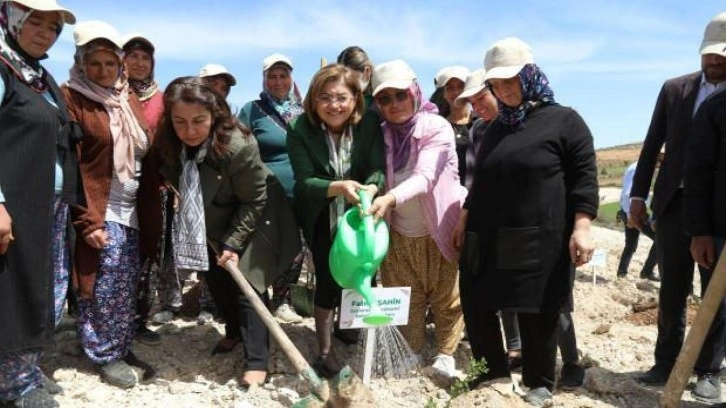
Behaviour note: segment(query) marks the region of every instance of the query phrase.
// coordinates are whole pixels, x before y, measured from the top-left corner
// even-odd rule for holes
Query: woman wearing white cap
[[[84,352],[98,367],[103,378],[111,384],[126,388],[134,386],[138,379],[126,361],[139,364],[130,350],[135,331],[136,291],[142,258],[156,251],[156,244],[142,229],[158,224],[159,208],[151,208],[158,200],[142,198],[143,194],[152,190],[143,186],[156,181],[155,172],[146,167],[145,158],[153,139],[146,126],[138,99],[130,89],[124,71],[120,39],[115,29],[102,21],[88,21],[77,25],[74,31],[76,53],[68,82],[62,88],[71,117],[79,123],[84,135],[79,148],[81,173],[88,205],[77,207],[77,233],[74,278],[79,296],[78,330]]]
[[[286,128],[288,123],[303,112],[299,93],[292,77],[293,64],[289,58],[281,54],[272,54],[264,59],[262,65],[263,89],[258,100],[251,101],[244,105],[239,114],[239,120],[252,131],[258,142],[262,160],[282,184],[289,199],[293,200],[293,174],[286,146]],[[272,306],[275,317],[286,323],[300,323],[302,319],[291,306],[289,300],[291,282],[297,282],[303,262],[302,252],[290,268],[273,286]]]
[[[50,394],[62,390],[43,375],[38,365],[42,350],[52,339],[55,324],[60,318],[65,300],[70,266],[69,241],[65,234],[69,220],[68,206],[82,200],[79,193],[75,147],[79,134],[71,123],[60,91],[53,78],[40,63],[56,40],[65,23],[75,24],[75,15],[52,0],[19,0],[0,2],[0,178],[0,328],[0,405],[24,407],[58,407]]]
[[[496,310],[518,311],[522,351],[522,383],[530,389],[524,399],[538,406],[551,399],[554,386],[557,343],[557,324],[560,312],[572,308],[571,298],[574,268],[590,261],[594,249],[590,236],[590,220],[596,216],[598,207],[597,176],[592,136],[584,121],[574,110],[557,104],[545,75],[534,62],[529,46],[517,38],[508,38],[497,42],[488,50],[485,59],[486,78],[499,104],[499,118],[489,126],[478,154],[474,181],[452,240],[455,246],[462,246],[463,230],[467,231],[462,258],[461,295],[467,330],[475,359],[485,358],[489,371],[472,384],[509,375]]]
[[[369,211],[377,217],[385,216],[390,220],[391,236],[389,252],[381,267],[383,284],[387,286],[411,286],[409,323],[401,330],[415,353],[421,354],[425,345],[425,318],[426,304],[430,303],[434,316],[437,354],[432,367],[436,373],[451,378],[456,374],[453,354],[457,348],[464,325],[459,298],[457,254],[449,239],[457,221],[467,190],[459,183],[458,164],[452,127],[446,120],[436,114],[436,107],[423,96],[415,74],[403,60],[395,60],[375,66],[372,82],[374,99],[383,120],[382,126],[386,151],[386,193],[374,200]]]

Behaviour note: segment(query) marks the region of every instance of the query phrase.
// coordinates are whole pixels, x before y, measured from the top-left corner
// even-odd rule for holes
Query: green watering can
[[[387,253],[389,244],[389,232],[386,223],[381,220],[374,224],[373,215],[365,215],[371,205],[371,197],[362,189],[358,193],[362,208],[353,207],[346,211],[338,221],[336,235],[329,256],[329,264],[332,276],[342,288],[353,289],[360,293],[370,306],[370,314],[362,319],[366,324],[377,325],[384,325],[390,323],[392,319],[381,311],[377,301],[371,289],[371,281],[373,276]]]

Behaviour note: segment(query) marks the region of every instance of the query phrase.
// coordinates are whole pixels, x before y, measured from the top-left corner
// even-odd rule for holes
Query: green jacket
[[[313,125],[305,113],[289,123],[287,131],[287,148],[295,179],[294,190],[295,201],[294,211],[306,241],[312,244],[315,224],[320,214],[329,204],[333,198],[326,195],[331,182],[336,180],[335,172],[329,162],[329,155],[325,132],[319,127]],[[384,144],[378,116],[375,112],[367,111],[364,117],[353,129],[353,143],[350,173],[352,179],[364,184],[375,184],[381,192],[384,187]]]
[[[263,292],[272,281],[291,264],[294,257],[300,250],[299,235],[283,189],[275,177],[261,161],[255,137],[246,137],[240,132],[234,132],[231,138],[228,151],[220,158],[209,153],[199,167],[204,206],[207,240],[215,250],[220,251],[222,246],[233,248],[240,254],[239,268],[258,292]],[[162,172],[169,182],[178,189],[182,163],[176,160],[163,166]]]

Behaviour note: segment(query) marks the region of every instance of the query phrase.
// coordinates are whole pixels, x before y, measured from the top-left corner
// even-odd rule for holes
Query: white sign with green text
[[[408,320],[411,290],[411,287],[400,287],[374,288],[371,289],[377,301],[380,309],[382,313],[392,318],[392,321],[387,325],[408,325]],[[344,289],[342,293],[340,323],[340,329],[362,328],[377,327],[366,323],[362,320],[370,314],[370,307],[363,297],[357,291],[350,289]]]

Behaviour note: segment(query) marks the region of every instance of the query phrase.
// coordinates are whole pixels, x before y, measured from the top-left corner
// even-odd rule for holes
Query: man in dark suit
[[[639,381],[653,385],[665,383],[683,344],[686,322],[685,318],[686,300],[692,286],[694,265],[694,260],[690,252],[690,239],[685,232],[682,219],[683,196],[684,154],[688,132],[694,115],[703,100],[717,89],[726,78],[726,59],[720,54],[726,46],[726,39],[722,38],[726,29],[726,13],[721,13],[710,22],[706,29],[701,47],[701,71],[667,80],[662,88],[655,106],[651,122],[638,162],[631,193],[631,208],[629,224],[641,228],[647,217],[645,202],[647,198],[659,151],[663,145],[667,144],[664,160],[655,183],[652,207],[656,230],[655,239],[658,250],[658,264],[662,282],[659,294],[658,336],[655,349],[655,366],[638,376]],[[724,324],[716,324],[709,333],[695,367],[699,379],[692,393],[695,398],[708,401],[720,400],[720,384],[718,374],[724,355]],[[711,275],[711,270],[700,268],[702,288],[706,287]],[[721,322],[724,316],[721,310],[715,321]]]

